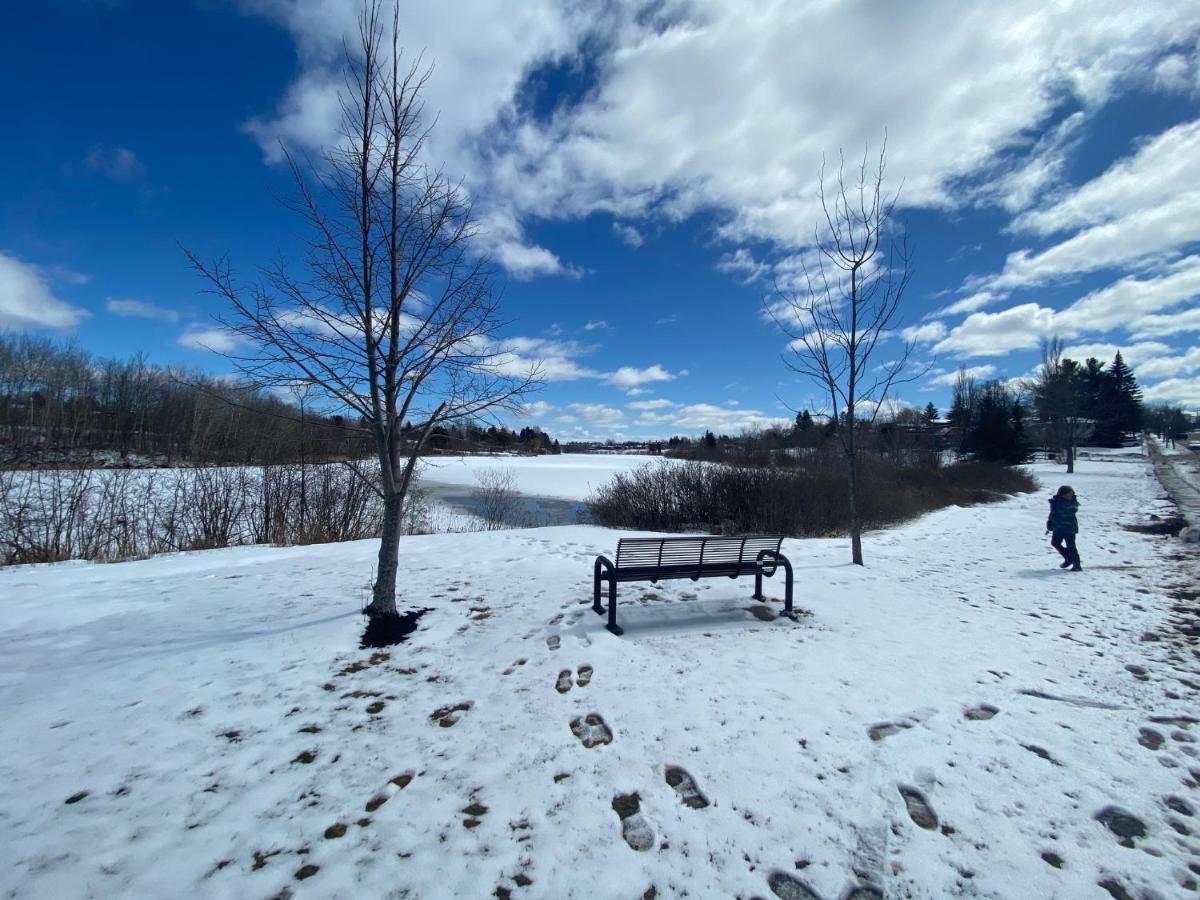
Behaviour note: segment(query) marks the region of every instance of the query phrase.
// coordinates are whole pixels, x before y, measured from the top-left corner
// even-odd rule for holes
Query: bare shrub
[[[849,519],[844,468],[835,456],[815,456],[804,468],[744,467],[696,462],[648,464],[630,473],[618,474],[587,501],[594,521],[602,526],[673,532],[704,528],[713,532],[782,534],[799,537],[827,536],[846,533]],[[1003,499],[1011,493],[1034,490],[1037,482],[1025,472],[998,464],[966,462],[943,468],[932,463],[899,470],[885,459],[867,458],[860,473],[862,491],[860,510],[865,526],[876,528],[896,523],[951,504],[966,505]]]
[[[478,503],[478,514],[485,524],[486,530],[497,530],[514,523],[520,508],[520,499],[515,486],[516,482],[515,474],[510,468],[483,469],[475,474],[477,486],[475,492]]]

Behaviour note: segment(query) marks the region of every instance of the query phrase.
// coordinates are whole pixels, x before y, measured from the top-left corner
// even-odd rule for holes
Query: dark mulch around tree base
[[[393,646],[403,642],[415,630],[420,619],[430,609],[419,609],[392,616],[369,617],[360,642],[360,648],[377,648]]]

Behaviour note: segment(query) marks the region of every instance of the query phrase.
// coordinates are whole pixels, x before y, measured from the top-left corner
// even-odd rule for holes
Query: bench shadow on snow
[[[795,626],[794,622],[778,615],[783,602],[761,603],[749,598],[727,598],[716,600],[700,600],[682,601],[673,599],[645,604],[636,602],[618,603],[621,624],[624,629],[622,640],[635,639],[640,636],[656,636],[727,630],[769,630]],[[595,617],[595,627],[584,618],[588,631],[604,631],[603,619]],[[797,607],[795,611],[797,617],[802,619],[811,614]]]

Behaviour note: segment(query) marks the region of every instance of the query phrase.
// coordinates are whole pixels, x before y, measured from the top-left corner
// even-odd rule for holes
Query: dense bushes
[[[843,533],[849,518],[844,464],[833,454],[819,454],[801,468],[747,467],[697,462],[648,464],[628,474],[619,474],[588,500],[593,521],[605,526],[658,531],[703,530],[726,533],[777,533],[800,537]],[[965,505],[1002,499],[1006,494],[1034,490],[1037,482],[1025,472],[995,463],[963,462],[946,467],[931,465],[901,468],[884,459],[866,458],[859,463],[860,507],[866,527],[879,527],[911,518],[922,513],[952,504]]]

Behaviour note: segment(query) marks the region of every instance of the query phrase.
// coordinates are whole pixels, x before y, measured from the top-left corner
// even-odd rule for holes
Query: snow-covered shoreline
[[[1061,573],[1042,535],[1046,498],[1031,494],[990,506],[944,509],[866,539],[867,569],[848,566],[846,540],[786,541],[797,571],[797,604],[811,613],[796,624],[753,613],[748,579],[621,586],[623,639],[609,635],[589,609],[593,554],[614,550],[617,532],[586,526],[403,538],[401,584],[408,605],[429,610],[411,641],[384,654],[356,649],[375,542],[186,553],[114,565],[67,563],[0,570],[0,697],[4,754],[0,761],[0,890],[12,897],[274,896],[287,887],[296,897],[633,897],[788,896],[800,880],[819,898],[840,898],[853,884],[874,884],[893,897],[1103,897],[1105,880],[1135,896],[1180,896],[1200,859],[1197,782],[1197,658],[1171,620],[1195,557],[1171,540],[1121,528],[1167,509],[1145,458],[1127,454],[1081,460],[1076,475],[1035,465],[1047,489],[1069,480],[1081,496],[1083,574]],[[1112,807],[1129,814],[1146,830],[1126,845],[1095,816]],[[687,805],[675,766],[683,770],[709,805]]]

